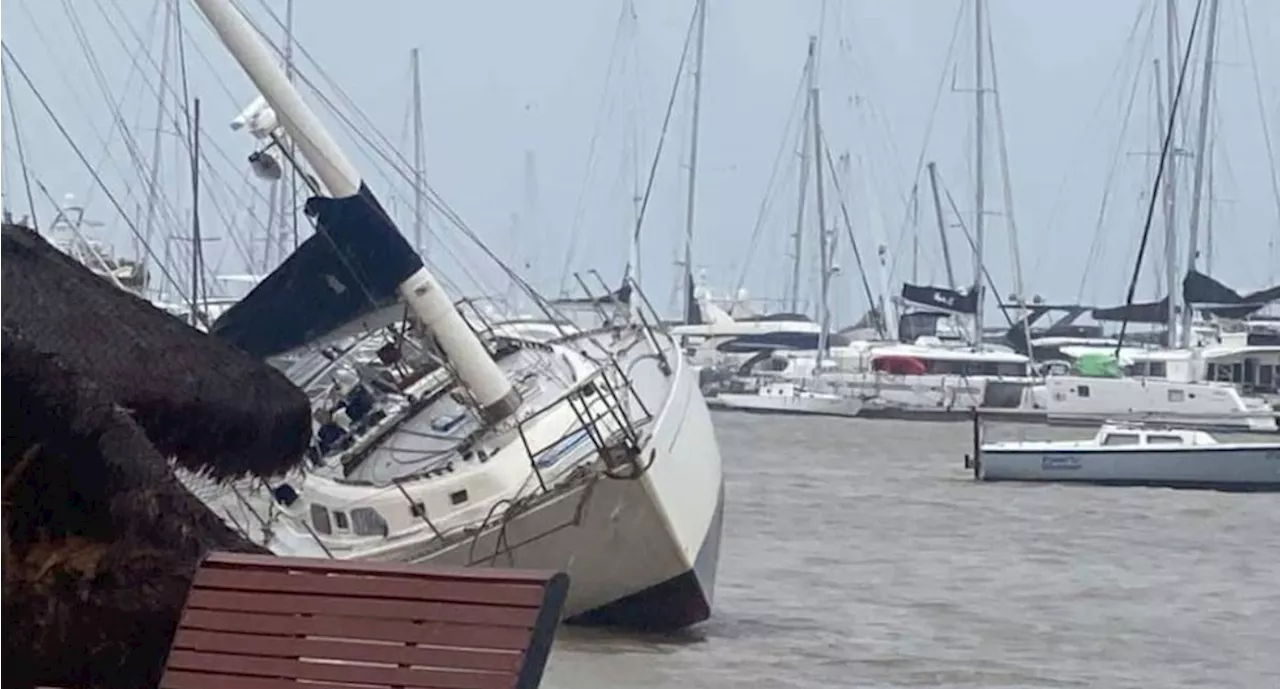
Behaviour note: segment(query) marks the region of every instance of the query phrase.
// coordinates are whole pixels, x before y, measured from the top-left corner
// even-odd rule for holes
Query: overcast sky
[[[611,281],[622,273],[634,186],[648,176],[693,10],[693,0],[634,0],[634,18],[625,0],[471,1],[373,0],[361,3],[307,0],[295,9],[298,70],[331,100],[343,93],[411,161],[409,51],[420,48],[428,183],[491,249],[514,262],[544,291],[555,294],[565,280],[564,269],[598,269]],[[886,245],[893,291],[916,270],[921,282],[945,283],[931,196],[917,161],[933,159],[966,224],[973,226],[974,32],[972,0],[708,1],[693,262],[714,290],[744,286],[753,297],[782,297],[797,209],[800,85],[808,34],[820,34],[821,123],[833,157],[850,156],[838,179],[871,286],[877,290],[876,245]],[[1150,0],[988,0],[1025,290],[1055,301],[1122,302],[1141,230],[1158,145],[1151,60],[1165,55],[1163,3]],[[162,0],[11,0],[3,16],[3,40],[120,205],[133,215],[145,201],[145,170],[151,158],[163,40]],[[1280,200],[1261,125],[1267,119],[1274,150],[1280,142],[1280,1],[1222,0],[1213,122],[1213,273],[1242,292],[1280,280]],[[256,93],[194,7],[182,2],[187,90],[202,99],[206,168],[201,211],[209,259],[221,272],[238,272],[263,250],[247,238],[263,222],[266,182],[246,181],[253,140],[226,125]],[[4,202],[19,216],[27,210],[9,107],[15,112],[42,222],[66,192],[82,199],[122,251],[131,251],[130,231],[8,58],[4,67],[14,99],[4,109]],[[642,278],[659,308],[671,306],[683,239],[691,101],[688,75],[680,88],[642,230]],[[987,96],[987,266],[1003,295],[1015,290],[994,97]],[[408,235],[412,226],[410,187],[326,108],[317,107]],[[476,290],[461,266],[500,291],[494,271],[437,212],[430,260],[463,289]],[[867,304],[828,173],[827,225],[839,228],[835,307],[846,322]],[[162,186],[171,210],[164,232],[186,233],[189,175],[180,141],[163,135]],[[1202,58],[1195,57],[1182,107],[1188,127],[1181,165],[1180,255],[1185,255]],[[241,0],[240,4],[274,41],[281,39],[285,0]],[[955,226],[947,228],[960,282],[971,280],[972,256]],[[814,274],[813,198],[807,209],[805,275]],[[1196,2],[1179,0],[1179,32],[1184,42]],[[919,231],[907,220],[907,200],[919,182]],[[1163,253],[1159,211],[1148,258]],[[1144,276],[1139,296],[1151,297],[1156,283]],[[1254,54],[1244,30],[1246,7]],[[182,89],[173,67],[170,88]]]

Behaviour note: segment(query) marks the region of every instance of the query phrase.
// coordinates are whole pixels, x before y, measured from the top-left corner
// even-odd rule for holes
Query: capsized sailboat
[[[591,334],[566,329],[564,337],[524,336],[522,328],[489,329],[478,335],[392,221],[367,185],[280,70],[269,48],[228,0],[194,0],[252,81],[325,190],[305,204],[318,231],[214,324],[210,332],[262,357],[294,353],[286,374],[311,395],[315,421],[309,468],[253,485],[209,486],[188,475],[188,485],[229,521],[277,553],[482,566],[564,569],[573,579],[566,612],[579,619],[650,629],[675,629],[699,622],[710,615],[725,504],[719,450],[696,378],[671,337],[655,328],[657,317],[643,314]],[[407,325],[393,327],[407,311]]]

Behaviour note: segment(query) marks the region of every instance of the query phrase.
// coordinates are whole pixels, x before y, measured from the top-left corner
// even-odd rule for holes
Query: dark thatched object
[[[182,466],[218,478],[251,474],[271,476],[290,464],[309,440],[311,430],[308,399],[281,374],[228,344],[205,335],[132,294],[119,290],[57,250],[29,229],[7,224],[3,229],[3,322],[42,351],[57,355],[65,365],[92,377],[112,398],[129,409],[162,455],[175,457]]]
[[[23,689],[39,685],[139,689],[157,684],[196,564],[209,549],[263,552],[231,530],[176,480],[165,457],[176,455],[185,465],[217,477],[279,473],[299,462],[311,431],[306,398],[280,374],[125,293],[67,259],[27,229],[3,227],[3,340],[0,344],[3,401],[3,662],[7,686]]]

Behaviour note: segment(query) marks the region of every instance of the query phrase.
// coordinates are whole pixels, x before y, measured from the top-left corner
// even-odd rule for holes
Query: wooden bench
[[[440,568],[391,564],[216,553],[206,558],[195,574],[160,685],[161,689],[352,689],[352,685],[414,689],[526,689],[539,685],[568,590],[568,574],[500,569]]]

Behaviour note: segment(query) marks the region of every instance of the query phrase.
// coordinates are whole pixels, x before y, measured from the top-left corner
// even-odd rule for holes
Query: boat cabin
[[[1212,382],[1231,383],[1247,394],[1259,395],[1280,394],[1280,346],[1262,346],[1231,343],[1209,345],[1194,350],[1178,349],[1149,349],[1127,348],[1121,351],[1121,363],[1113,375],[1096,374],[1080,371],[1083,375],[1126,376],[1136,378],[1163,380],[1179,383]],[[1096,348],[1065,348],[1063,352],[1075,358],[1076,366],[1093,360],[1114,357],[1112,350],[1103,351]]]
[[[1094,439],[1094,444],[1099,447],[1126,446],[1167,446],[1216,444],[1216,439],[1207,432],[1196,430],[1168,428],[1153,428],[1136,426],[1104,425],[1100,429]]]
[[[1030,377],[1030,360],[1025,356],[1012,352],[990,350],[976,351],[966,348],[949,348],[942,346],[894,345],[870,348],[861,353],[862,368],[869,371],[908,376],[941,375],[1013,378]]]

